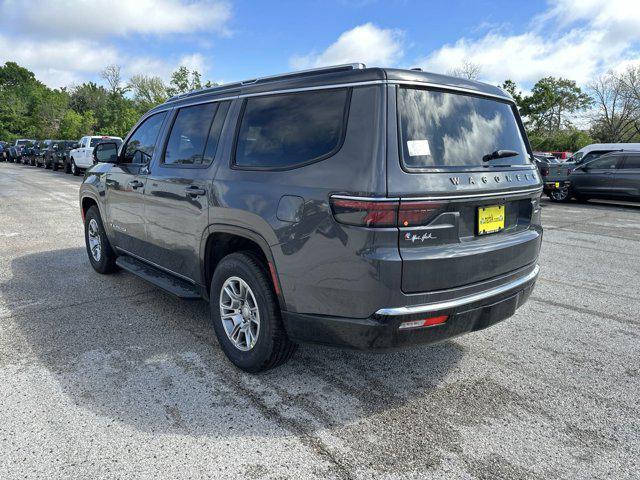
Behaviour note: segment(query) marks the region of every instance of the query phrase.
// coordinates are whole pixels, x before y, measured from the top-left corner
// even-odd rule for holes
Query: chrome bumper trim
[[[509,291],[517,288],[535,279],[538,275],[540,268],[537,264],[534,269],[527,275],[514,280],[508,283],[488,290],[471,295],[447,301],[420,305],[391,308],[384,308],[377,311],[375,315],[386,316],[392,316],[407,315],[437,311],[449,309],[477,302]]]

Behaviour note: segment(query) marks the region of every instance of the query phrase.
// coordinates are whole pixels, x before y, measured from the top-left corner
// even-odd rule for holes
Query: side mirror
[[[93,153],[94,162],[113,163],[113,164],[117,163],[118,155],[118,145],[114,142],[103,142],[95,146]]]

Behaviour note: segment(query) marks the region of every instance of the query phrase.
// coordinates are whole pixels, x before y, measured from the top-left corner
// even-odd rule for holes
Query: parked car
[[[625,200],[640,201],[640,151],[618,151],[602,155],[598,158],[582,164],[570,172],[570,196],[582,201],[592,198],[605,198]]]
[[[549,174],[543,178],[546,193],[552,201],[561,202],[567,202],[572,199],[569,176],[572,170],[578,166],[592,161],[605,154],[616,151],[640,151],[640,143],[606,143],[604,144],[591,144],[581,149],[577,152],[568,160],[559,165],[551,165],[549,168]]]
[[[7,159],[8,146],[7,142],[0,142],[0,161],[5,162]]]
[[[118,145],[122,145],[122,140],[120,137],[108,136],[85,136],[80,139],[78,147],[71,150],[69,153],[71,165],[71,173],[78,176],[80,172],[90,167],[94,164],[92,152],[95,146],[100,143],[108,140],[115,141]]]
[[[69,152],[78,146],[78,142],[74,140],[61,140],[54,143],[53,150],[50,155],[50,162],[53,170],[63,169],[65,173],[71,173],[71,166]]]
[[[142,117],[121,146],[107,140],[94,148],[95,164],[80,186],[80,200],[88,259],[96,272],[111,273],[119,266],[182,298],[209,299],[214,329],[224,354],[239,368],[253,372],[271,368],[289,359],[299,341],[373,350],[436,342],[492,325],[512,315],[528,298],[538,275],[537,260],[542,238],[539,202],[542,186],[515,103],[503,90],[487,84],[418,71],[372,68],[359,65],[327,68],[226,85],[171,98]]]
[[[22,156],[22,151],[25,146],[33,144],[37,141],[36,140],[30,139],[17,139],[14,144],[14,146],[16,149],[16,155],[17,153],[16,161],[20,161]]]
[[[36,154],[39,150],[39,142],[36,141],[32,143],[28,143],[22,147],[21,154],[20,162],[24,165],[34,165],[34,162]]]

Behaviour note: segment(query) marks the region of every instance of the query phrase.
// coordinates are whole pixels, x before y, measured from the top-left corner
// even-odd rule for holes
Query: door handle
[[[187,196],[195,197],[198,196],[202,196],[206,194],[206,189],[195,186],[190,186],[185,188],[185,192]]]
[[[144,184],[141,182],[137,180],[133,180],[129,182],[128,181],[128,185],[135,189],[142,187]]]

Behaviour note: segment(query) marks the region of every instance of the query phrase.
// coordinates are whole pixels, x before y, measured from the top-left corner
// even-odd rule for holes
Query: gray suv
[[[208,299],[215,333],[225,354],[240,369],[255,372],[275,367],[291,357],[299,341],[373,350],[436,342],[487,327],[512,315],[529,297],[538,274],[537,260],[541,244],[540,199],[542,186],[515,103],[503,90],[483,83],[418,71],[370,68],[355,64],[255,79],[176,96],[145,114],[120,147],[108,140],[94,148],[95,165],[87,171],[79,193],[88,257],[95,271],[108,274],[120,267],[184,299]]]

